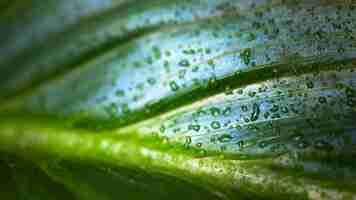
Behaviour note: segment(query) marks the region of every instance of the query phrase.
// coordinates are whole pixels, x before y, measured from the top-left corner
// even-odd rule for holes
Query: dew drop
[[[125,96],[125,92],[122,90],[120,89],[116,91],[115,94],[117,97],[121,97]]]
[[[318,98],[319,103],[322,104],[326,103],[327,101],[326,97],[325,97],[322,96]]]
[[[248,96],[253,97],[257,94],[255,93],[257,92],[251,91],[249,93],[248,91]]]
[[[175,81],[171,81],[169,84],[169,85],[171,89],[171,90],[175,92],[179,90],[179,86],[178,85]]]
[[[210,108],[210,111],[211,115],[216,116],[220,115],[220,111],[221,112],[219,108],[215,107],[211,107],[213,108]]]
[[[232,111],[231,107],[226,107],[223,111],[223,115],[226,116],[230,115]]]
[[[260,148],[264,148],[268,146],[267,142],[263,141],[258,144],[258,145]]]
[[[270,113],[269,112],[265,112],[264,114],[264,118],[267,119],[270,115]]]
[[[248,65],[250,63],[251,59],[251,48],[246,48],[248,49],[244,49],[240,54],[241,57],[245,65]]]
[[[247,112],[248,111],[248,107],[246,105],[242,105],[241,108],[241,109],[243,112]]]
[[[272,119],[276,119],[281,118],[281,115],[278,113],[273,113],[271,116]]]
[[[209,59],[207,62],[209,66],[210,66],[214,67],[215,65],[214,60],[213,59]]]
[[[226,94],[224,95],[232,95],[233,93],[233,91],[230,86],[226,86],[225,89],[224,93]]]
[[[160,128],[160,132],[163,133],[165,132],[166,128],[162,125]]]
[[[105,109],[107,113],[110,117],[115,117],[117,115],[118,111],[117,105],[114,103],[112,103],[107,107]]]
[[[193,49],[187,49],[183,50],[184,55],[185,54],[189,54],[190,55],[195,54],[195,50]]]
[[[249,33],[247,39],[248,41],[252,41],[256,39],[256,35],[253,33]]]
[[[190,62],[186,59],[184,59],[180,61],[179,62],[178,64],[183,67],[189,67],[190,66]]]
[[[200,130],[200,125],[196,124],[197,125],[190,124],[188,127],[189,130],[193,130],[197,132]]]
[[[310,89],[314,88],[314,83],[312,81],[308,81],[306,85],[308,86],[306,87]]]
[[[260,113],[260,109],[258,104],[256,103],[253,104],[252,113],[250,119],[252,121],[256,121],[258,118]]]
[[[152,78],[148,78],[147,81],[150,85],[155,85],[156,83],[156,79]]]
[[[165,51],[165,55],[168,57],[172,56],[171,55],[171,52],[169,51]]]
[[[284,106],[281,108],[281,112],[284,113],[288,113],[289,112],[288,107]]]
[[[188,146],[192,143],[191,136],[186,136],[185,139],[184,145],[187,147]]]
[[[245,117],[243,118],[246,123],[250,122],[250,119],[247,117]]]
[[[215,121],[211,122],[211,127],[214,129],[219,129],[221,126],[219,122],[218,121]]]
[[[184,68],[183,70],[179,70],[178,73],[179,80],[180,79],[184,79],[184,78],[186,74],[186,70]]]
[[[277,112],[279,110],[279,106],[275,104],[274,104],[270,110],[272,112]]]
[[[161,52],[160,49],[156,46],[155,45],[152,49],[154,54],[154,56],[156,59],[160,59],[162,55],[161,56]]]
[[[237,142],[238,147],[241,149],[244,147],[244,142],[245,141],[241,140]]]
[[[153,64],[153,58],[150,56],[146,58],[146,63],[150,65]]]
[[[128,114],[130,111],[130,109],[127,103],[125,103],[121,105],[121,109],[124,114]]]
[[[220,151],[224,152],[225,150],[226,152],[227,147],[225,145],[221,145],[223,146],[220,146]],[[223,157],[225,155],[220,155]]]
[[[219,138],[218,136],[218,140],[221,144],[222,143],[228,142],[232,140],[232,136],[229,134],[225,134],[221,135]]]

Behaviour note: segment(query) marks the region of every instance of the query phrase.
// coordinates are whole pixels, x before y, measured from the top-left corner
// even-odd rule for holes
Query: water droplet
[[[210,142],[215,144],[217,140],[217,136],[216,135],[212,135],[214,136],[211,136],[209,142],[210,140]]]
[[[299,134],[297,136],[296,134],[293,138],[294,141],[298,142],[302,140],[303,138],[303,136]]]
[[[207,112],[202,108],[198,108],[196,112],[197,116],[203,116],[207,114]]]
[[[183,53],[186,54],[190,55],[195,54],[195,50],[193,49],[187,49],[183,50]]]
[[[150,85],[154,85],[156,83],[156,79],[152,78],[148,78],[147,81]]]
[[[268,146],[268,143],[264,141],[261,142],[257,145],[261,148],[264,148]]]
[[[136,86],[137,89],[142,91],[143,89],[144,91],[144,83],[138,83]]]
[[[184,78],[186,74],[186,70],[184,68],[183,70],[179,70],[178,75],[179,79],[183,79]]]
[[[221,126],[219,122],[218,121],[215,121],[211,122],[211,127],[214,129],[219,129]]]
[[[270,115],[270,113],[269,112],[265,112],[264,114],[264,118],[267,119]]]
[[[141,67],[141,63],[139,61],[135,61],[133,64],[135,68],[140,68]]]
[[[308,81],[306,85],[308,86],[306,87],[312,89],[314,87],[314,83],[312,81]]]
[[[256,121],[258,118],[260,113],[260,109],[258,104],[256,103],[253,104],[252,113],[250,119],[252,121]]]
[[[200,150],[202,151],[199,151],[200,156],[204,157],[207,156],[208,152],[204,149]]]
[[[169,138],[167,136],[163,136],[162,138],[163,142],[163,144],[165,144],[169,143]]]
[[[116,117],[117,113],[118,113],[118,109],[116,104],[115,103],[111,103],[109,106],[105,107],[105,109],[106,111],[109,116],[109,117],[113,118],[111,117]]]
[[[192,141],[190,136],[185,136],[185,139],[184,146],[188,147],[191,143]]]
[[[279,110],[279,106],[275,104],[274,104],[270,110],[272,112],[277,112]]]
[[[327,102],[327,101],[326,97],[321,96],[321,97],[318,98],[319,103],[323,104]]]
[[[165,51],[165,55],[168,57],[171,56],[171,52],[169,51]]]
[[[237,124],[233,124],[232,127],[233,128],[235,128],[237,130],[241,130],[242,128],[242,126],[236,123]]]
[[[208,80],[208,86],[211,87],[215,87],[215,86],[217,82],[217,78],[214,73]]]
[[[218,137],[218,141],[222,143],[228,142],[232,140],[232,136],[229,134],[224,134]]]
[[[119,89],[115,92],[115,94],[117,97],[121,97],[125,96],[125,92],[123,90]]]
[[[149,57],[146,58],[146,63],[150,65],[153,64],[153,58],[149,56]]]
[[[223,146],[220,146],[220,151],[223,151],[221,152],[226,151],[227,147],[225,145],[221,145]],[[220,155],[223,156],[225,155]]]
[[[189,60],[185,59],[184,59],[180,61],[179,62],[178,64],[183,67],[189,67],[190,65],[190,64]]]
[[[244,147],[244,142],[245,141],[241,140],[237,142],[238,147],[241,149]]]
[[[192,68],[192,72],[197,72],[199,70],[199,66],[195,66]],[[196,78],[194,78],[193,81],[196,82],[200,82],[200,80]]]
[[[209,66],[215,67],[213,66],[215,66],[214,61],[213,59],[209,59],[207,62]]]
[[[166,128],[162,125],[160,128],[160,132],[163,133],[165,132]]]
[[[224,95],[232,95],[233,93],[233,91],[230,86],[226,86],[225,89],[224,93],[226,94]]]
[[[251,48],[246,48],[248,49],[244,49],[240,54],[241,57],[245,65],[248,65],[250,63],[251,59]]]
[[[127,103],[125,103],[121,105],[121,109],[124,114],[128,114],[130,111],[130,109]]]
[[[226,116],[230,115],[232,111],[231,107],[226,107],[223,111],[223,115]]]
[[[281,117],[279,113],[273,113],[271,116],[272,119],[277,119]]]
[[[247,37],[247,41],[252,41],[256,39],[256,35],[253,33],[249,33]]]
[[[179,90],[179,86],[178,85],[175,81],[171,81],[169,84],[169,85],[171,89],[171,90],[175,92]]]
[[[247,117],[244,117],[243,120],[247,123],[251,120]]]
[[[248,107],[246,105],[242,105],[241,108],[241,109],[243,112],[247,112],[248,111]]]
[[[189,130],[193,130],[197,132],[200,130],[200,125],[196,124],[197,125],[190,124],[188,127]]]
[[[164,64],[164,69],[165,67],[166,72],[170,72],[170,65],[169,61],[165,60],[163,64]]]
[[[160,59],[161,57],[161,53],[160,49],[156,46],[155,45],[152,49],[154,54],[154,56],[156,59]]]
[[[210,110],[211,115],[216,116],[220,115],[221,112],[219,108],[215,107],[211,107]]]
[[[285,106],[284,105],[281,109],[281,112],[284,113],[288,113],[289,111],[287,107]]]
[[[249,93],[248,91],[248,96],[253,97],[257,94],[255,93],[257,92],[251,91]]]

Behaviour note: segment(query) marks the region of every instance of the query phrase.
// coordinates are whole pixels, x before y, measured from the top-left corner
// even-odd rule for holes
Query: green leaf
[[[0,27],[4,27],[0,34],[0,143],[1,195],[9,199],[259,199],[355,199],[356,157],[356,39],[356,15],[354,3],[346,1],[332,2],[328,1],[260,0],[245,1],[235,0],[167,0],[145,1],[137,0],[91,1],[42,1],[33,0],[0,3]]]

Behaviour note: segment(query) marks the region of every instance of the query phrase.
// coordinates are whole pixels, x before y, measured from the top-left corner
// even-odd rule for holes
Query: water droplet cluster
[[[234,2],[227,5],[222,1],[207,1],[183,1],[177,4],[172,3],[158,10],[151,8],[131,16],[130,20],[122,21],[117,18],[110,18],[112,23],[104,23],[106,37],[119,38],[120,34],[129,34],[131,30],[139,30],[146,25],[157,25],[157,26],[109,48],[80,66],[37,88],[29,95],[18,101],[17,107],[33,113],[42,112],[62,116],[74,116],[85,113],[85,119],[92,118],[96,121],[110,121],[114,127],[130,124],[196,102],[192,109],[164,121],[155,131],[168,138],[184,138],[182,142],[203,149],[255,155],[290,150],[313,148],[329,145],[336,149],[334,143],[321,137],[328,132],[348,129],[353,130],[352,115],[355,106],[354,63],[347,61],[355,58],[356,13],[351,6],[321,5],[313,3],[278,4],[272,6],[263,1]],[[293,141],[294,134],[300,139]],[[193,5],[184,6],[187,2]],[[306,130],[302,134],[299,130]]]

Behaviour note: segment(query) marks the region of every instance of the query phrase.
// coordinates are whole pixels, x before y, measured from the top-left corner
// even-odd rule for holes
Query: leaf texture
[[[3,29],[0,42],[0,103],[0,150],[5,153],[1,158],[3,171],[9,171],[12,161],[26,169],[22,178],[13,178],[26,184],[32,171],[41,174],[38,187],[52,194],[52,187],[65,190],[73,199],[115,199],[121,194],[129,199],[180,199],[184,198],[229,199],[355,199],[356,171],[354,160],[356,152],[356,61],[356,14],[354,1],[232,0],[179,0],[53,1],[42,2],[34,0],[28,2],[16,1],[2,5],[0,24]],[[19,193],[33,195],[27,189]]]

